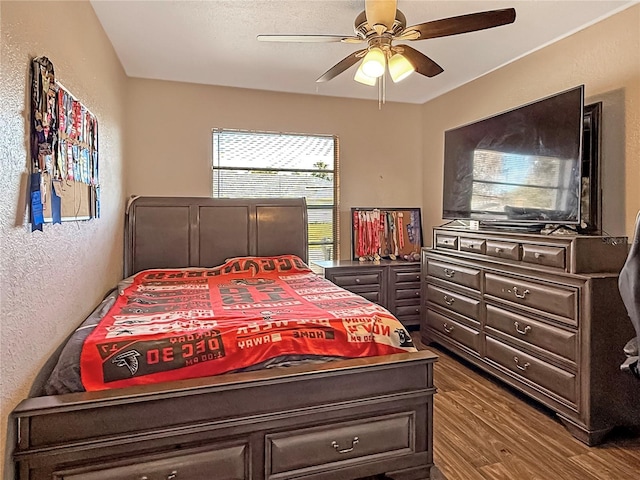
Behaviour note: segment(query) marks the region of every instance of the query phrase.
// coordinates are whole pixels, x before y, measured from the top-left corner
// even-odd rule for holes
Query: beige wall
[[[632,235],[635,217],[640,205],[640,5],[636,5],[606,20],[536,52],[429,102],[422,106],[424,155],[423,221],[427,232],[434,225],[445,223],[441,218],[443,131],[459,126],[581,84],[585,85],[586,103],[603,101],[602,138],[603,226],[610,235]]]
[[[605,200],[605,227],[611,234],[630,233],[640,200],[640,5],[423,105],[389,104],[378,110],[376,102],[296,95],[126,78],[111,46],[87,2],[1,2],[0,134],[0,220],[2,248],[0,274],[0,334],[2,457],[7,453],[5,442],[9,411],[28,393],[29,386],[46,359],[121,275],[123,204],[126,195],[210,195],[211,129],[215,127],[338,135],[340,139],[341,183],[342,258],[349,257],[349,208],[353,206],[422,206],[424,227],[440,224],[443,131],[582,83],[586,85],[587,101],[604,101],[603,152]],[[96,114],[100,123],[102,219],[45,227],[44,232],[31,232],[25,217],[28,117],[28,69],[31,56],[46,55],[55,63],[57,78]]]
[[[348,258],[350,254],[349,208],[355,206],[412,207],[422,203],[422,152],[420,106],[408,104],[385,104],[379,111],[376,101],[351,100],[307,95],[297,95],[231,88],[139,79],[131,79],[129,85],[127,143],[127,193],[139,195],[211,196],[212,129],[216,127],[238,129],[338,135],[340,144],[341,219],[341,258]]]
[[[0,221],[2,245],[0,275],[0,364],[1,426],[1,459],[10,453],[6,446],[8,415],[22,398],[26,397],[36,374],[53,351],[102,298],[121,276],[124,197],[122,174],[126,76],[90,5],[86,2],[4,2],[0,3],[1,39],[0,97],[2,104],[0,128]],[[26,180],[28,169],[28,128],[29,68],[31,57],[46,55],[53,63],[57,79],[85,104],[99,119],[100,177],[102,188],[102,218],[86,222],[70,222],[59,225],[46,225],[43,232],[31,232],[25,216]],[[7,467],[3,478],[12,478]]]

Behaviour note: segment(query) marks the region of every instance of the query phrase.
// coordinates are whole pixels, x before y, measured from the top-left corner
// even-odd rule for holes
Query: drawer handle
[[[352,441],[351,447],[350,448],[340,449],[339,443],[335,441],[332,441],[331,445],[339,454],[343,454],[348,453],[354,450],[355,446],[355,445],[359,443],[359,437],[355,436]]]
[[[443,326],[443,328],[446,333],[450,333],[454,330],[454,326],[449,326],[448,323],[444,323]]]
[[[534,258],[538,259],[543,257],[544,255],[542,253],[536,252],[534,254]]]
[[[420,280],[421,278],[419,273],[417,276],[416,274],[416,280]]]
[[[519,370],[526,371],[530,364],[527,362],[522,365],[520,365],[519,360],[517,356],[515,356],[514,359],[516,366]]]
[[[444,295],[444,301],[447,305],[451,306],[454,302],[455,300],[455,298]]]
[[[420,307],[418,307],[415,309],[415,313],[420,313]]]
[[[520,331],[519,324],[516,320],[514,323],[514,325],[516,330],[519,334],[526,335],[530,330],[531,332],[531,326],[527,325],[525,327],[522,331],[521,329]]]
[[[503,249],[499,247],[495,247],[495,251],[496,253],[500,253],[504,250]]]
[[[355,283],[359,284],[360,283],[360,279],[358,278],[356,278],[355,281]]]
[[[521,293],[518,292],[518,287],[516,286],[513,287],[513,292],[516,297],[520,299],[523,299],[531,292],[527,289],[526,289]]]
[[[417,291],[416,294],[417,297],[421,296],[420,295],[420,291]]]
[[[446,275],[448,278],[452,278],[455,274],[455,270],[450,269],[446,268],[444,270],[445,277]]]
[[[175,480],[177,477],[177,470],[173,470],[167,477],[167,480]]]

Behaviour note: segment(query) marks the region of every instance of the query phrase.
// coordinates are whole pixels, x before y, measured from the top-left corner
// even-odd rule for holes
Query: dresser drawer
[[[415,419],[413,411],[404,413],[363,419],[358,421],[335,424],[319,427],[267,435],[265,439],[266,449],[266,472],[268,477],[285,472],[292,472],[304,469],[307,475],[317,469],[324,469],[336,463],[347,462],[351,465],[355,463],[371,461],[374,456],[378,459],[413,453],[415,449]]]
[[[520,260],[520,244],[511,242],[504,242],[489,240],[487,240],[486,245],[486,254],[490,256],[506,259],[515,260]]]
[[[435,237],[435,244],[437,248],[453,249],[457,250],[458,246],[458,237],[454,235],[450,235],[436,234]]]
[[[577,306],[577,290],[532,282],[489,273],[485,273],[485,293],[500,298],[522,305],[564,317],[564,321],[571,324],[577,324],[576,316]]]
[[[545,246],[539,245],[532,245],[522,244],[522,261],[528,263],[541,265],[560,268],[564,269],[566,264],[565,257],[565,249],[560,247]]]
[[[517,339],[558,355],[574,362],[577,358],[577,332],[561,329],[490,305],[486,305],[486,328],[494,329]]]
[[[577,379],[574,374],[561,369],[491,338],[486,337],[486,357],[522,378],[540,386],[547,390],[556,394],[574,404],[577,399]]]
[[[459,247],[460,251],[473,252],[473,253],[486,254],[486,241],[483,239],[468,238],[464,237],[460,237],[459,242]]]
[[[480,270],[455,265],[430,259],[427,259],[427,275],[445,280],[464,286],[471,288],[475,290],[480,290],[481,273]]]
[[[153,480],[179,479],[200,480],[241,480],[250,479],[247,464],[248,448],[246,444],[216,449],[208,447],[186,450],[181,450],[179,455],[169,453],[165,455],[142,456],[126,461],[101,464],[99,469],[92,470],[88,467],[54,473],[53,478],[57,480],[138,480],[142,479]]]
[[[452,339],[477,353],[479,352],[480,340],[480,332],[448,318],[430,309],[427,309],[426,318],[427,327],[428,326],[439,332],[447,337]]]
[[[427,285],[427,301],[431,302],[447,309],[468,317],[474,319],[478,319],[480,315],[480,301],[432,285]]]

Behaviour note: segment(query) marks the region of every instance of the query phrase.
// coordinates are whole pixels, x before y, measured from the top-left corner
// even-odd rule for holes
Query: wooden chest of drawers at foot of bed
[[[420,262],[395,261],[383,260],[378,263],[347,260],[339,260],[337,261],[318,261],[313,263],[321,268],[325,278],[345,289],[358,294],[386,308],[402,322],[407,327],[419,327],[421,303]]]
[[[573,435],[589,445],[600,443],[616,425],[640,425],[640,390],[621,374],[617,355],[632,334],[617,288],[617,275],[626,255],[625,245],[607,242],[605,238],[589,236],[556,236],[480,231],[457,228],[435,228],[432,248],[424,248],[422,254],[422,277],[423,311],[420,336],[424,343],[437,343],[554,410]]]

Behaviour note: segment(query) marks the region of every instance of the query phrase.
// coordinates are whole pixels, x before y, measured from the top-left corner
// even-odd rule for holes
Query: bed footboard
[[[121,480],[125,479],[252,480],[347,480],[384,473],[398,480],[428,479],[433,465],[432,431],[433,367],[436,356],[428,351],[339,361],[326,364],[236,374],[118,390],[34,398],[23,401],[12,414],[18,434],[14,457],[19,480]]]

